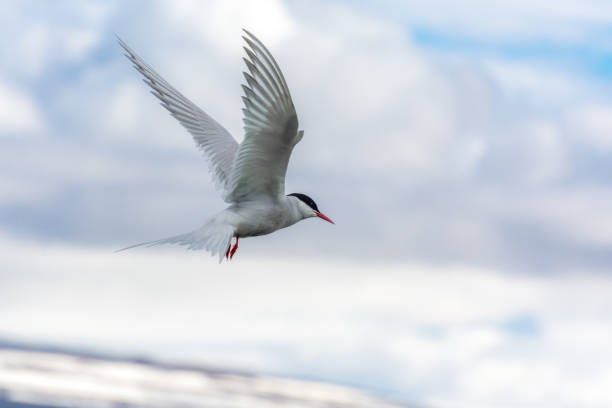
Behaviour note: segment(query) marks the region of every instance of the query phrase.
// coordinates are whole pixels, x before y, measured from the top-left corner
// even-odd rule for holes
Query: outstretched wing
[[[248,45],[244,48],[248,58],[244,58],[249,72],[244,73],[247,84],[243,86],[244,93],[243,100],[245,106],[243,110],[245,135],[234,160],[229,186],[227,200],[238,202],[264,196],[275,198],[284,195],[285,176],[289,159],[293,148],[301,139],[303,132],[298,132],[298,118],[287,85],[279,67],[269,51],[253,34],[245,30],[246,36],[242,36]]]
[[[229,189],[232,166],[239,145],[226,129],[192,102],[175,89],[157,73],[118,37],[119,43],[127,53],[126,55],[133,63],[136,69],[145,77],[144,82],[150,86],[153,94],[160,100],[162,105],[191,133],[197,146],[209,160],[209,166],[215,183],[222,186],[227,193]]]

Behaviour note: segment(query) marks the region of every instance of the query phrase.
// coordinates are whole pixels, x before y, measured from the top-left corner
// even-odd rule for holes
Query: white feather
[[[255,199],[260,196],[276,199],[284,196],[285,176],[291,152],[302,136],[302,132],[298,133],[298,118],[285,80],[276,62],[268,50],[254,35],[244,30],[247,35],[243,37],[247,44],[245,48],[248,58],[244,59],[249,71],[244,73],[247,84],[243,85],[244,97],[243,119],[245,132],[245,137],[238,150],[233,165],[227,197],[230,202],[241,202]]]
[[[200,228],[191,232],[153,241],[145,242],[129,246],[115,252],[119,252],[141,246],[150,247],[165,244],[173,244],[185,246],[190,250],[198,250],[205,249],[213,255],[219,256],[219,263],[221,263],[234,235],[234,228],[223,220],[222,213],[213,218]]]
[[[175,89],[164,79],[158,74],[124,42],[118,37],[119,43],[127,53],[126,55],[133,63],[136,69],[145,77],[144,81],[152,88],[152,93],[160,100],[162,105],[191,133],[197,146],[208,159],[210,168],[215,184],[227,191],[231,171],[238,144],[226,129],[192,102]]]

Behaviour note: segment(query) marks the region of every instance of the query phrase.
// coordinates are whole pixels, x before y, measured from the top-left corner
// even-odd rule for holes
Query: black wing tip
[[[149,241],[136,244],[115,250],[114,253],[117,253],[139,247],[149,247],[154,246],[159,244],[161,240],[157,240],[155,241]]]
[[[241,36],[244,40],[251,48],[262,47],[265,49],[265,47],[261,41],[253,34],[249,31],[244,28],[242,30],[248,35],[246,36]]]
[[[120,38],[117,33],[114,33],[115,36],[118,43],[123,49],[126,53],[124,53],[125,58],[126,57],[135,64],[137,65],[137,61],[138,57],[136,53],[127,45],[127,43]]]
[[[124,48],[126,51],[132,53],[129,51],[131,51],[129,47],[121,37],[115,32],[113,32],[113,36],[114,35],[116,40],[122,48]]]
[[[139,244],[135,245],[133,245],[118,249],[112,252],[114,253],[118,253],[126,251],[134,248],[139,246]]]
[[[256,38],[250,31],[245,28],[242,28],[243,33],[247,35],[245,35],[240,36],[248,43],[250,40],[251,39]]]
[[[245,28],[242,28],[242,31],[247,34],[250,39],[256,43],[261,43],[261,41],[251,32]],[[249,39],[248,39],[243,36],[242,37],[247,41],[249,41]]]

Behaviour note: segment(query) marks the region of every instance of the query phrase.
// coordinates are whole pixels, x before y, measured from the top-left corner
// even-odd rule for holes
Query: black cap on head
[[[297,198],[306,204],[315,211],[319,212],[318,208],[315,202],[308,196],[304,194],[300,193],[294,193],[287,195],[289,196],[293,196]]]

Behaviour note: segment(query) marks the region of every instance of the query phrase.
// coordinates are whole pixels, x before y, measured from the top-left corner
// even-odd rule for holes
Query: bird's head
[[[322,213],[319,210],[316,203],[308,196],[304,194],[300,193],[292,193],[287,196],[296,197],[296,203],[298,210],[303,217],[304,218],[314,217],[318,217],[333,224],[335,223],[332,220]]]

